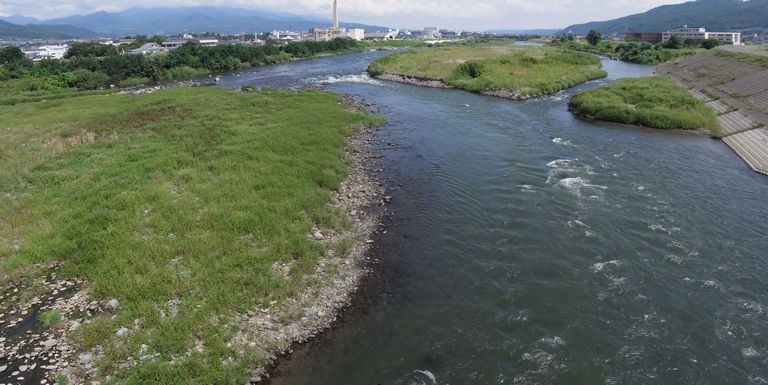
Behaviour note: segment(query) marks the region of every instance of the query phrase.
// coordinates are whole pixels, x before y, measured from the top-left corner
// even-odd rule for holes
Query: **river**
[[[530,101],[517,102],[452,90],[430,89],[373,80],[364,75],[366,64],[383,53],[373,52],[300,61],[223,77],[222,86],[233,87],[249,83],[258,86],[299,87],[316,84],[366,100],[390,121],[379,133],[387,176],[403,186],[392,190],[394,219],[376,241],[379,275],[337,327],[293,353],[276,368],[272,385],[564,384],[723,385],[768,384],[768,178],[752,172],[721,142],[704,135],[653,130],[580,120],[567,111],[567,100],[574,90]],[[651,75],[653,68],[606,60],[609,79]],[[583,89],[604,83],[600,80],[575,88]]]

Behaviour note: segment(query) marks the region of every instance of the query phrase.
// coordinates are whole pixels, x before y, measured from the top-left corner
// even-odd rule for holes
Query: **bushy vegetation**
[[[34,64],[25,57],[18,48],[5,48],[0,51],[0,80],[31,78],[60,83],[65,87],[74,87],[85,90],[97,89],[121,84],[124,80],[137,78],[148,79],[153,83],[174,80],[185,80],[207,73],[218,73],[250,67],[283,62],[296,58],[305,58],[324,53],[337,53],[362,49],[359,43],[348,39],[338,39],[328,42],[296,42],[281,46],[267,44],[262,46],[224,45],[213,47],[206,47],[193,43],[189,43],[166,54],[146,55],[118,54],[115,48],[98,44],[75,44],[65,60],[44,60]],[[80,80],[73,82],[69,82],[73,77]]]
[[[548,45],[552,46],[576,51],[589,52],[633,63],[655,65],[680,57],[695,54],[698,50],[690,47],[686,48],[674,49],[666,48],[659,44],[655,45],[650,43],[642,42],[618,42],[602,40],[594,45],[565,38],[551,41]]]
[[[0,284],[22,272],[33,276],[37,263],[60,261],[60,276],[86,279],[94,300],[118,299],[121,306],[115,317],[107,314],[81,326],[73,336],[76,349],[86,352],[101,344],[105,354],[96,364],[103,375],[112,374],[112,380],[104,383],[186,385],[240,385],[247,382],[249,368],[265,359],[257,347],[230,344],[239,327],[234,317],[292,296],[307,285],[306,274],[315,270],[318,259],[326,253],[325,246],[306,237],[313,227],[343,229],[345,217],[327,204],[347,174],[343,152],[347,137],[360,126],[379,119],[350,111],[340,96],[319,91],[262,90],[247,94],[214,87],[173,88],[142,96],[77,94],[74,98],[0,106],[0,241]],[[160,355],[155,361],[138,360],[142,344]],[[291,267],[288,276],[272,269],[276,262]],[[115,337],[115,330],[125,326],[132,330],[125,338]],[[42,318],[55,323],[55,313]],[[131,357],[136,365],[122,365]],[[141,328],[132,328],[137,319]]]
[[[663,129],[710,129],[715,136],[720,129],[716,113],[700,100],[695,98],[686,90],[663,77],[651,77],[653,78],[622,79],[597,89],[580,92],[573,97],[570,103],[571,110],[578,115],[589,118]]]
[[[385,73],[404,75],[420,78],[440,80],[451,86],[473,92],[483,93],[504,92],[505,96],[521,98],[553,93],[593,79],[605,77],[606,73],[601,70],[601,62],[595,55],[545,47],[472,45],[462,46],[433,48],[395,53],[381,57],[372,63],[367,70],[375,76]]]

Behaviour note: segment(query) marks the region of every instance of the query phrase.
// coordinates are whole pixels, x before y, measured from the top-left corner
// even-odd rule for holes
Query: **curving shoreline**
[[[425,78],[385,72],[380,74],[371,74],[372,77],[381,80],[391,81],[418,86],[431,88],[456,89],[456,87],[451,86],[438,79]],[[545,94],[522,95],[517,91],[500,89],[498,90],[490,90],[484,91],[479,94],[490,96],[519,101],[527,100],[545,96]]]
[[[351,227],[340,233],[323,235],[322,243],[329,244],[347,241],[352,243],[346,255],[338,255],[329,246],[327,257],[318,262],[318,270],[309,279],[310,285],[297,296],[274,308],[259,309],[242,316],[237,320],[242,329],[232,341],[245,349],[257,349],[266,360],[252,369],[249,384],[257,384],[270,378],[270,370],[281,356],[291,353],[294,346],[308,341],[333,325],[343,311],[349,306],[363,279],[370,272],[366,264],[367,255],[373,243],[372,237],[380,225],[384,206],[389,198],[384,196],[384,185],[371,174],[380,156],[370,150],[371,137],[379,127],[370,125],[364,127],[356,134],[348,139],[349,146],[346,154],[349,164],[349,174],[331,203],[333,207],[346,213]]]

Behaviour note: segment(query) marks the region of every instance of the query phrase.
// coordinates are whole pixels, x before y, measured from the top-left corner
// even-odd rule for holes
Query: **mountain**
[[[4,21],[10,23],[19,25],[36,24],[40,24],[41,21],[33,17],[29,17],[18,14],[13,15],[5,17],[6,16],[0,16],[0,21]]]
[[[585,34],[591,29],[599,30],[606,34],[624,33],[630,30],[641,32],[661,32],[677,28],[683,25],[701,26],[711,31],[734,31],[757,30],[768,28],[768,0],[699,0],[680,4],[660,6],[644,13],[629,16],[609,21],[595,22],[570,26],[564,29],[562,33],[572,32],[578,34]]]
[[[173,34],[187,32],[207,32],[230,33],[281,30],[307,30],[314,27],[330,25],[331,20],[294,15],[259,9],[246,9],[230,7],[208,6],[199,7],[149,8],[133,8],[118,12],[98,12],[86,15],[71,16],[43,21],[45,25],[58,24],[66,24],[88,29],[104,34],[118,36],[144,34],[142,35]],[[380,30],[385,28],[351,23],[341,24],[348,28],[363,28],[367,30]]]
[[[95,32],[85,29],[68,25],[20,25],[9,23],[5,21],[0,21],[0,37],[5,38],[49,39],[70,39],[88,37],[94,37],[97,35]]]

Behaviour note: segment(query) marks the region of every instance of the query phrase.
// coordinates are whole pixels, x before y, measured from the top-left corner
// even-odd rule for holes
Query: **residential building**
[[[156,43],[146,43],[138,48],[128,51],[128,53],[135,54],[150,54],[162,52],[167,52],[168,49]]]

